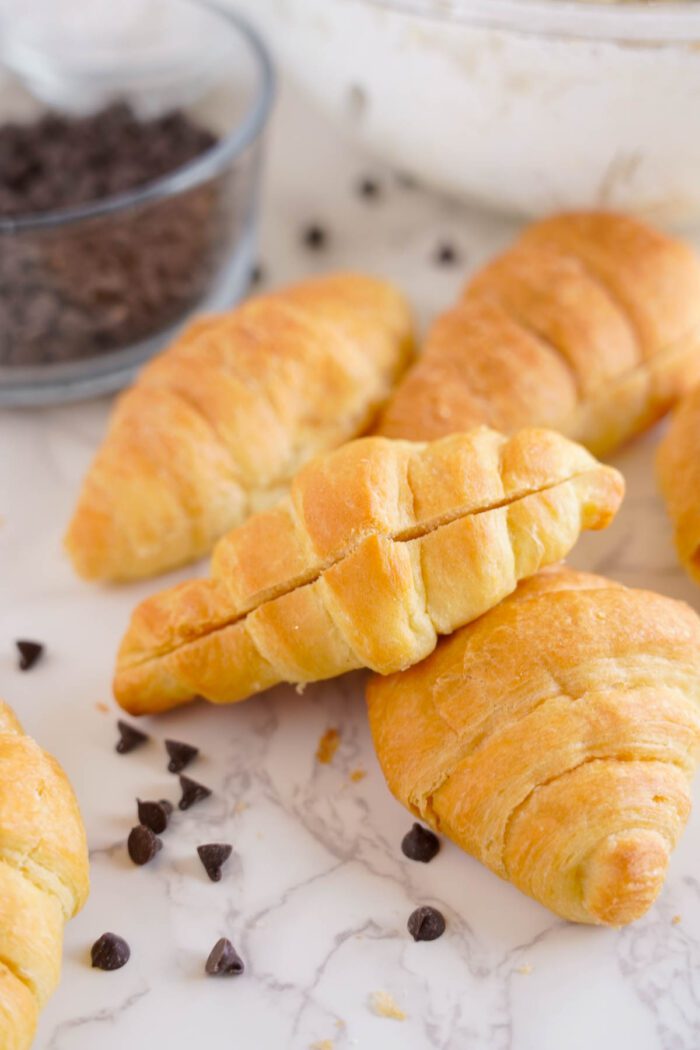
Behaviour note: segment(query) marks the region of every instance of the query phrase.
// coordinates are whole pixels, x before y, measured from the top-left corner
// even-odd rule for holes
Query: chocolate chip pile
[[[45,229],[23,229],[13,221],[87,204],[143,187],[192,161],[214,145],[215,137],[180,110],[149,120],[140,120],[127,105],[119,104],[78,119],[51,113],[32,123],[0,125],[0,365],[30,365],[89,358],[139,341],[179,321],[201,299],[225,255],[236,214],[229,176],[221,176],[177,196],[144,203],[96,218]]]

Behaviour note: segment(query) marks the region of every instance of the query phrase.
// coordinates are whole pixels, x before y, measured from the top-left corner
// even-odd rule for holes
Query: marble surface
[[[109,692],[114,650],[131,608],[154,584],[98,589],[74,580],[59,542],[83,471],[102,432],[109,406],[103,401],[59,409],[0,414],[0,693],[16,707],[28,730],[59,757],[73,781],[86,818],[92,857],[92,898],[67,931],[63,982],[41,1020],[36,1050],[142,1050],[154,1046],[183,1050],[198,1043],[244,1050],[346,1050],[591,1050],[696,1050],[700,1043],[700,815],[695,814],[675,855],[663,896],[644,920],[623,931],[578,928],[561,922],[446,842],[431,865],[411,863],[398,847],[412,820],[389,795],[371,750],[359,674],[298,693],[288,687],[226,710],[199,705],[145,724],[152,743],[127,757],[114,753],[116,709]],[[285,92],[279,108],[270,149],[260,254],[270,282],[336,266],[359,266],[392,276],[413,296],[423,320],[450,301],[466,272],[507,241],[513,225],[402,185]],[[606,534],[585,536],[571,562],[685,599],[700,609],[700,595],[676,566],[669,529],[652,477],[651,460],[658,433],[649,434],[615,458],[628,479],[629,493],[619,520]],[[162,739],[171,736],[195,743],[202,752],[190,772],[215,790],[212,799],[175,819],[155,863],[137,870],[126,856],[125,838],[135,819],[135,796],[177,798],[176,779],[166,772]],[[132,946],[132,961],[117,973],[96,972],[89,967],[89,946],[106,929],[121,933]],[[205,979],[202,968],[209,949],[220,935],[230,936],[246,963],[246,975],[229,981]],[[404,928],[411,909],[424,902],[438,905],[447,917],[447,933],[437,942],[414,944]],[[236,850],[220,884],[209,883],[194,852],[197,843],[230,840]],[[13,641],[22,636],[47,644],[46,658],[28,675],[16,671]],[[326,250],[313,254],[300,247],[300,230],[311,220],[324,224],[330,236]],[[388,992],[407,1015],[403,1022],[378,1016],[371,1009],[372,992]],[[340,732],[340,746],[329,766],[315,760],[318,739],[331,726]],[[436,267],[432,257],[442,239],[454,244],[461,258],[454,267]],[[382,193],[370,202],[356,196],[355,182],[366,173],[378,178]]]

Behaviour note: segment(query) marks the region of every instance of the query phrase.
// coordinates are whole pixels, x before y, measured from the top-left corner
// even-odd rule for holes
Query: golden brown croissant
[[[88,894],[88,862],[85,834],[75,798],[61,767],[24,733],[9,707],[0,701],[0,1047],[4,1050],[26,1050],[30,1046],[40,1011],[57,984],[60,971],[64,923],[81,908]]]
[[[550,426],[585,444],[596,454],[603,454],[658,419],[691,384],[700,378],[700,263],[690,247],[628,217],[607,213],[565,214],[528,226],[513,247],[474,275],[458,305],[438,318],[428,336],[423,355],[405,377],[383,411],[375,430],[384,436],[426,440],[483,423],[507,433],[526,425]]]
[[[619,473],[596,462],[585,450],[552,431],[525,430],[508,439],[486,427],[428,444],[394,442],[381,438],[360,439],[311,462],[295,477],[290,495],[271,510],[256,515],[222,539],[214,552],[211,579],[195,580],[156,595],[138,606],[118,655],[114,695],[134,714],[165,709],[200,695],[219,704],[239,700],[282,681],[300,683],[327,678],[364,666],[386,673],[409,666],[432,651],[437,638],[486,611],[514,589],[519,579],[566,555],[583,528],[605,528],[621,503],[623,484]]]
[[[685,824],[690,806],[689,790],[700,747],[700,620],[688,606],[649,592],[633,590],[599,577],[561,569],[541,573],[480,619],[442,642],[428,659],[405,673],[371,680],[368,687],[369,714],[375,746],[390,789],[408,808],[496,872],[561,916],[573,921],[620,925],[642,916],[661,890],[671,852]]]
[[[91,579],[127,580],[159,572],[206,554],[216,539],[254,510],[275,503],[298,468],[314,455],[363,432],[404,368],[412,349],[412,324],[406,301],[389,283],[367,276],[347,274],[315,279],[251,300],[230,313],[198,320],[141,372],[134,386],[118,400],[106,438],[88,473],[65,542],[78,574]]]
[[[700,584],[700,385],[682,400],[674,413],[668,430],[658,449],[656,464],[659,483],[666,502],[669,514],[674,525],[675,543],[680,561],[694,580]]]

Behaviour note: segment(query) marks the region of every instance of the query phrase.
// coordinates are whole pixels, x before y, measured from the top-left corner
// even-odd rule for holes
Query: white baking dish
[[[378,154],[433,185],[504,210],[533,216],[564,207],[601,205],[631,209],[665,222],[688,224],[700,220],[700,3],[613,4],[577,3],[560,0],[247,0],[247,7],[266,30],[287,68],[326,110],[349,125]]]

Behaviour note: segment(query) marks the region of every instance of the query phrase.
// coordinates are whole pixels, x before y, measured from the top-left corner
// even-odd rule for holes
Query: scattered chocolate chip
[[[440,847],[439,839],[433,832],[414,822],[411,830],[403,837],[401,845],[402,852],[409,859],[426,863],[432,860],[439,851]]]
[[[374,179],[370,177],[364,177],[359,182],[357,188],[359,195],[366,199],[375,199],[380,195],[381,189],[379,183]]]
[[[169,772],[174,773],[179,773],[189,765],[199,753],[199,749],[188,744],[172,740],[165,740],[165,747],[170,759],[167,767]]]
[[[217,882],[221,880],[223,866],[230,856],[232,852],[232,846],[229,844],[206,844],[197,847],[198,854],[207,874],[211,881]]]
[[[258,286],[263,280],[265,276],[265,272],[262,264],[258,263],[251,267],[249,278],[249,282],[252,287]]]
[[[244,972],[244,964],[231,943],[227,938],[221,938],[215,945],[209,955],[205,965],[205,972],[209,975],[215,976],[220,975],[228,976],[239,975]]]
[[[137,808],[139,823],[148,828],[156,835],[161,834],[167,829],[169,815],[172,811],[172,806],[168,803],[161,801],[143,801],[137,798]]]
[[[327,244],[327,234],[323,227],[317,224],[311,224],[305,228],[303,235],[303,241],[306,246],[314,251],[322,248]]]
[[[141,866],[151,861],[162,847],[162,842],[149,827],[140,824],[132,828],[128,838],[127,845],[129,855],[134,864]]]
[[[44,652],[44,648],[43,644],[37,642],[26,640],[18,640],[16,644],[19,654],[19,669],[23,671],[31,669],[39,660]]]
[[[116,723],[120,734],[120,739],[116,745],[116,751],[120,754],[125,754],[129,753],[142,744],[146,742],[149,738],[144,732],[121,720]]]
[[[458,261],[458,253],[454,246],[449,243],[445,242],[439,245],[435,253],[435,261],[440,265],[451,265]]]
[[[430,906],[422,906],[414,910],[408,919],[407,926],[409,932],[415,941],[431,941],[437,939],[444,933],[446,925],[443,915],[436,909]]]
[[[179,778],[182,792],[182,796],[179,803],[180,810],[186,810],[196,803],[205,799],[211,795],[211,790],[203,785],[194,781],[186,776],[180,776]]]
[[[92,945],[91,952],[92,967],[107,971],[117,970],[124,966],[130,958],[130,948],[126,941],[114,933],[106,932]]]

